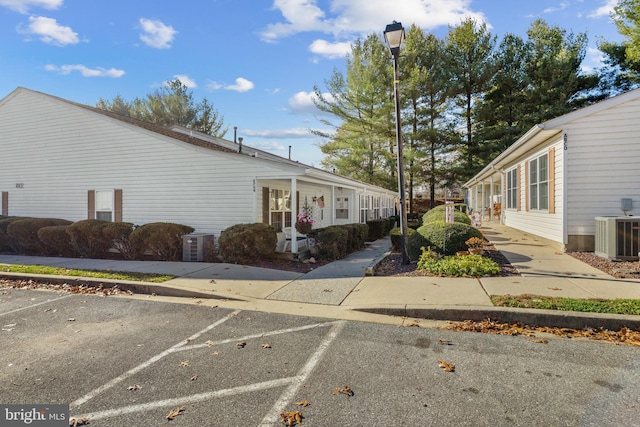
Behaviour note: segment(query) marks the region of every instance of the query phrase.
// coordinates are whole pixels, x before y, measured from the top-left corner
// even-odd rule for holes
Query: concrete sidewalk
[[[520,271],[522,276],[470,278],[414,277],[384,277],[368,276],[367,272],[390,251],[391,244],[388,237],[367,245],[365,249],[340,260],[319,267],[307,274],[219,263],[197,263],[101,260],[0,255],[0,264],[50,265],[78,269],[106,270],[170,274],[178,278],[159,284],[128,282],[119,284],[139,291],[161,295],[206,297],[247,302],[252,309],[267,311],[275,309],[320,316],[350,311],[452,320],[479,320],[488,318],[567,327],[606,326],[613,328],[617,326],[640,327],[640,316],[624,316],[499,308],[493,306],[489,296],[529,294],[586,299],[591,298],[608,299],[625,298],[640,299],[640,281],[616,279],[556,249],[552,242],[497,224],[489,223],[482,226],[485,235],[509,260]],[[77,281],[78,277],[67,277],[62,280]],[[8,272],[2,276],[21,277]]]

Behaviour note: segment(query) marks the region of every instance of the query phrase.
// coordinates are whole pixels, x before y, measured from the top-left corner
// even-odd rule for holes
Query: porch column
[[[297,202],[297,196],[296,198],[297,190],[297,180],[294,176],[291,180],[291,223],[291,253],[298,253],[297,231],[295,227],[295,223],[297,219],[297,209],[298,211]]]
[[[486,185],[484,180],[482,180],[481,183],[481,217],[483,212],[485,208],[486,198],[486,194],[485,187]]]
[[[491,175],[490,180],[490,191],[489,212],[489,220],[491,221],[493,217],[494,213],[493,211],[494,201],[494,177],[495,176]]]

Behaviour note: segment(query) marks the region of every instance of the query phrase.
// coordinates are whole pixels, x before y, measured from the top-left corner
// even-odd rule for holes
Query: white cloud
[[[54,10],[58,8],[63,5],[63,0],[0,0],[0,6],[2,6],[20,13],[28,13],[29,9],[33,7],[41,7],[48,10]]]
[[[248,136],[260,138],[269,138],[290,139],[307,138],[311,136],[310,130],[305,128],[288,128],[286,129],[258,130],[249,130],[243,129],[242,133]]]
[[[299,114],[317,114],[322,112],[317,109],[313,101],[316,95],[312,92],[306,92],[302,91],[297,93],[289,99],[288,103],[290,108],[292,112]],[[327,100],[331,101],[334,99],[330,93],[323,93],[322,96]]]
[[[176,79],[180,80],[181,83],[185,86],[190,89],[198,87],[195,81],[186,75],[174,75],[173,77]]]
[[[610,16],[618,2],[618,0],[607,0],[605,4],[600,7],[589,14],[588,17],[591,18],[598,19],[596,18],[606,17]]]
[[[351,52],[351,42],[336,42],[332,43],[325,40],[317,39],[309,46],[309,50],[314,53],[325,57],[331,59],[340,58],[344,57]]]
[[[152,20],[143,18],[139,18],[139,23],[143,32],[140,35],[140,39],[147,45],[154,48],[163,49],[171,48],[171,43],[178,32],[171,26],[165,24],[158,20]]]
[[[71,29],[71,27],[59,25],[55,19],[44,17],[36,17],[30,16],[28,28],[18,28],[18,31],[25,34],[32,34],[38,36],[43,42],[59,46],[64,46],[70,44],[77,44],[79,41],[78,34]]]
[[[240,77],[235,80],[235,84],[225,86],[224,89],[233,91],[242,92],[246,92],[254,88],[254,83],[244,78]]]
[[[570,5],[568,1],[563,1],[557,6],[553,7],[549,7],[545,9],[544,9],[543,13],[547,14],[552,13],[559,11],[565,10]]]
[[[119,70],[114,68],[106,69],[101,67],[97,67],[92,69],[80,64],[70,65],[64,65],[58,66],[51,64],[44,66],[47,71],[57,72],[60,74],[67,75],[74,71],[78,71],[84,77],[106,77],[117,78],[121,77],[125,74],[125,70]]]
[[[581,70],[585,73],[591,73],[604,66],[605,56],[603,52],[596,48],[588,48],[584,59],[581,65]]]
[[[280,38],[303,32],[322,32],[333,35],[338,40],[352,39],[354,35],[364,35],[373,32],[382,32],[387,24],[394,20],[402,22],[407,26],[413,23],[423,28],[430,29],[448,25],[457,25],[463,18],[470,17],[480,22],[487,22],[485,14],[470,10],[471,0],[405,0],[401,1],[375,0],[331,0],[327,11],[320,9],[317,0],[274,0],[273,9],[280,10],[285,21],[268,25],[261,34],[263,41],[274,42]]]

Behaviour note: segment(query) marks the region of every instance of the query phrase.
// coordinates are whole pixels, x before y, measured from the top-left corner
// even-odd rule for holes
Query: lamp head
[[[394,57],[399,54],[400,49],[405,37],[405,32],[403,27],[401,23],[393,21],[393,23],[386,26],[384,33],[385,40],[390,50]]]

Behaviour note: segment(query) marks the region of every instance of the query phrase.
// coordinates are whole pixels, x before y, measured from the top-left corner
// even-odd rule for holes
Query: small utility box
[[[214,248],[214,235],[210,234],[190,234],[182,236],[183,246],[183,262],[203,262]]]

